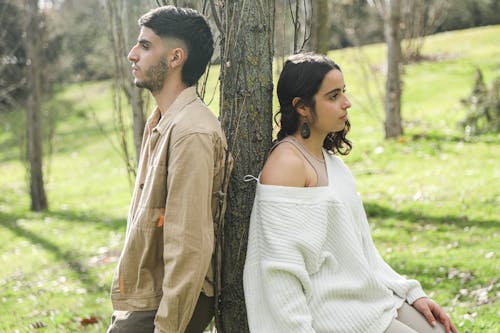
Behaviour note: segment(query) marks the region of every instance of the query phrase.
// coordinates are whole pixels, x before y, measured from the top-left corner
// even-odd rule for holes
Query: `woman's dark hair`
[[[277,87],[277,93],[280,106],[280,110],[275,116],[275,122],[278,115],[280,117],[279,122],[280,129],[277,136],[278,141],[289,135],[294,134],[298,129],[300,116],[292,102],[295,97],[299,97],[302,104],[309,107],[314,111],[315,103],[314,96],[319,90],[326,74],[333,69],[341,71],[340,67],[334,62],[325,56],[311,53],[301,53],[290,56],[286,61],[280,75]],[[333,153],[338,153],[342,155],[347,155],[352,148],[352,144],[346,137],[351,125],[348,120],[344,129],[337,132],[332,132],[328,134],[323,143],[323,148]]]
[[[159,36],[163,38],[170,37],[180,39],[186,44],[188,56],[186,61],[182,69],[182,80],[188,87],[196,84],[203,73],[212,56],[214,50],[213,45],[213,37],[209,26],[205,18],[195,10],[188,8],[179,8],[172,6],[164,6],[152,10],[141,17],[138,22],[140,26],[144,26],[151,29]]]

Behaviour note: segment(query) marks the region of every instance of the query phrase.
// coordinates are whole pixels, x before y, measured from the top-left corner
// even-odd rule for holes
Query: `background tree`
[[[23,72],[26,61],[26,53],[25,44],[21,38],[24,30],[21,9],[16,5],[7,0],[0,0],[0,26],[9,28],[0,30],[0,110],[3,111],[11,110],[20,106],[19,102],[26,96],[26,78]]]
[[[401,92],[402,88],[401,75],[402,58],[401,53],[401,42],[402,38],[401,31],[401,2],[398,0],[368,0],[378,11],[382,17],[384,22],[384,26],[385,38],[387,46],[387,64],[386,85],[384,109],[385,111],[385,117],[384,126],[386,139],[398,137],[403,134],[403,129],[401,115]]]
[[[113,77],[115,71],[114,66],[110,66],[113,62],[113,55],[112,44],[108,33],[111,23],[105,5],[105,1],[99,0],[62,0],[57,2],[57,6],[51,10],[51,23],[59,36],[60,52],[56,71],[58,78],[58,82],[81,82],[99,80],[107,80]],[[144,3],[140,0],[131,3]]]
[[[278,63],[283,63],[288,55],[294,53],[294,43],[293,45],[295,29],[294,23],[290,13],[291,0],[275,0],[275,13],[276,11],[274,27],[274,53]],[[279,76],[280,66],[275,66],[275,74]]]
[[[401,51],[401,41],[402,39],[400,25],[401,27],[401,2],[398,0],[390,0],[390,7],[385,9],[384,24],[384,28],[387,47],[387,65],[386,86],[385,103],[384,107],[385,113],[385,138],[392,138],[397,137],[403,134],[403,128],[401,116],[401,95],[402,91],[401,72],[401,64],[402,60]]]
[[[451,4],[448,0],[416,0],[412,1],[402,1],[402,18],[403,36],[404,40],[402,49],[404,61],[417,61],[423,58],[421,51],[425,40],[425,36],[429,35],[435,32],[440,25],[444,22]]]
[[[42,75],[41,70],[44,65],[42,52],[43,34],[43,25],[41,16],[38,5],[38,0],[24,0],[24,4],[25,29],[24,38],[27,57],[27,72],[29,91],[28,95],[27,114],[27,150],[29,166],[30,184],[31,208],[34,211],[41,211],[47,209],[47,200],[44,187],[42,164],[42,123],[41,114],[42,92]]]
[[[113,53],[114,73],[113,77],[114,97],[114,108],[116,124],[116,131],[118,138],[121,155],[130,176],[135,176],[135,170],[139,157],[145,123],[144,101],[142,90],[136,87],[131,73],[131,68],[127,56],[129,49],[136,41],[138,30],[137,18],[147,10],[139,7],[137,2],[132,4],[125,0],[106,0],[106,7],[110,23],[109,30]],[[129,152],[128,133],[128,124],[124,121],[125,117],[122,104],[121,93],[126,96],[131,112],[133,145],[135,149],[134,153]]]
[[[272,141],[272,102],[273,86],[272,75],[274,15],[274,0],[255,1],[235,0],[228,0],[211,3],[215,20],[220,23],[221,43],[220,106],[222,121],[229,143],[229,147],[234,159],[234,168],[230,180],[223,233],[222,270],[222,296],[218,305],[218,332],[248,332],[248,327],[243,293],[242,278],[248,232],[248,226],[255,190],[255,182],[243,182],[246,175],[258,175]]]
[[[326,0],[312,0],[311,20],[310,24],[311,28],[311,36],[309,45],[309,49],[317,53],[323,54],[327,54],[331,47],[330,40],[330,25],[329,12],[330,14],[329,6],[329,2]]]
[[[437,27],[436,32],[470,28],[471,27],[498,24],[500,23],[500,15],[497,14],[500,12],[500,2],[497,0],[454,0],[450,5],[446,13],[445,20]]]
[[[489,132],[494,133],[500,133],[500,76],[497,76],[493,81],[490,88],[485,84],[482,71],[477,67],[475,77],[475,82],[471,92],[467,97],[462,99],[461,103],[467,110],[464,119],[459,122],[459,126],[464,128],[465,139],[468,141],[475,135]]]

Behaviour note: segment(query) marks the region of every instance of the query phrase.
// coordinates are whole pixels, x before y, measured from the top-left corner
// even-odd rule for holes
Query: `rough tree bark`
[[[402,61],[401,50],[401,2],[398,0],[390,0],[390,8],[386,8],[385,12],[384,27],[385,35],[387,46],[387,71],[386,84],[385,107],[385,135],[386,139],[401,136],[403,133],[403,129],[401,115],[401,65]]]
[[[326,55],[329,50],[330,32],[329,12],[327,0],[316,0],[311,3],[312,8],[312,13],[310,48],[314,52]]]
[[[248,331],[242,283],[242,275],[245,258],[250,214],[253,202],[256,182],[244,182],[245,175],[258,175],[272,141],[272,95],[273,91],[272,70],[273,48],[274,0],[247,1],[243,0],[226,0],[217,4],[222,38],[221,47],[220,106],[222,121],[234,161],[234,166],[229,185],[225,219],[222,258],[222,296],[220,300],[220,317],[218,321],[218,331],[230,333],[235,332],[243,333]]]
[[[24,39],[26,48],[28,62],[27,71],[29,91],[27,110],[27,154],[29,165],[31,206],[31,210],[36,211],[41,211],[47,209],[47,200],[45,192],[43,179],[42,160],[43,149],[42,148],[42,124],[41,113],[42,91],[41,83],[42,77],[41,71],[43,67],[42,55],[41,20],[38,4],[38,0],[25,0],[24,4],[26,23],[26,27]]]

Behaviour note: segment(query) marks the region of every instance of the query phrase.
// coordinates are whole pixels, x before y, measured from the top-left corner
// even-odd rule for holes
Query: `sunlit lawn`
[[[374,77],[378,77],[380,88],[384,85],[380,70],[383,66],[384,49],[380,44],[364,48],[362,56],[354,49],[331,52],[331,56],[342,66],[353,105],[351,112],[353,151],[345,160],[354,173],[370,219],[375,243],[386,260],[399,272],[422,282],[425,290],[448,310],[461,332],[499,332],[500,240],[500,139],[498,135],[485,135],[464,142],[462,131],[455,126],[466,112],[458,101],[468,95],[472,87],[475,67],[483,69],[488,86],[500,72],[500,26],[436,35],[426,41],[424,53],[428,55],[445,55],[441,61],[412,64],[406,67],[403,114],[407,134],[398,141],[383,141],[381,106],[377,101]],[[122,243],[131,191],[124,165],[111,142],[117,143],[113,132],[112,101],[108,82],[68,86],[46,106],[58,120],[53,141],[53,151],[45,166],[50,211],[39,214],[30,212],[24,164],[18,161],[22,155],[23,117],[21,113],[0,115],[0,290],[0,332],[104,332],[111,310],[108,293],[111,278]],[[215,92],[218,67],[211,68],[207,98]],[[371,62],[369,78],[361,74],[361,61]],[[365,92],[369,88],[376,102],[370,102]],[[218,95],[210,105],[217,110]],[[96,118],[107,134],[101,133]]]

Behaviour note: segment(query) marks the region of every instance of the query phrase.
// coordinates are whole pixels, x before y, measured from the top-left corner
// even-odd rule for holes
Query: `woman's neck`
[[[306,139],[302,138],[302,137],[299,132],[296,132],[296,133],[292,135],[295,139],[303,145],[312,155],[321,160],[323,160],[324,159],[322,150],[325,137],[318,135],[315,133],[311,133],[310,137]]]

